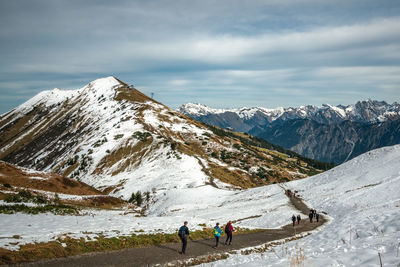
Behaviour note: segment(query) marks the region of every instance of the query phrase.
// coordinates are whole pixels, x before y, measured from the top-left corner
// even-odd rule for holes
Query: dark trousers
[[[311,223],[313,221],[313,217],[311,216],[309,218]]]
[[[216,247],[217,247],[219,243],[219,240],[220,236],[215,236],[216,242],[215,248]]]
[[[232,233],[227,233],[227,237],[225,243],[226,245],[228,242],[228,240],[230,245],[232,241]]]
[[[187,237],[185,236],[186,237],[181,237],[182,245],[182,253],[185,253],[187,244]]]

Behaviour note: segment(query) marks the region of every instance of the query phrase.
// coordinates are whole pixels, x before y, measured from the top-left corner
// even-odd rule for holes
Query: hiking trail
[[[314,221],[310,223],[308,217],[303,216],[300,225],[292,226],[291,220],[291,216],[288,216],[288,224],[279,229],[267,229],[263,231],[255,233],[237,235],[233,234],[233,241],[231,246],[224,245],[226,237],[225,233],[220,240],[220,245],[217,249],[213,248],[215,244],[215,238],[191,241],[189,238],[185,256],[178,253],[181,248],[181,243],[169,243],[148,247],[136,248],[106,252],[92,253],[62,258],[25,263],[20,263],[12,266],[39,266],[43,267],[52,266],[62,267],[77,266],[161,266],[168,263],[168,266],[184,266],[183,262],[192,258],[216,254],[225,253],[236,250],[262,245],[268,242],[293,237],[297,234],[311,231],[321,226],[327,221],[324,215],[320,214],[319,222]],[[298,210],[305,215],[309,214],[310,209],[300,198],[288,197],[292,205]]]

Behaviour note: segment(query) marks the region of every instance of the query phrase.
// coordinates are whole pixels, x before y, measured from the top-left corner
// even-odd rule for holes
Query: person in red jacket
[[[229,240],[229,245],[231,245],[232,239],[232,233],[235,231],[232,225],[232,223],[230,220],[225,227],[225,233],[227,234],[227,238],[225,242],[225,245],[227,245]]]

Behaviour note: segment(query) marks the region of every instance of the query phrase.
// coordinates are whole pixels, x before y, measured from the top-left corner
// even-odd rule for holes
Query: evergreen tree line
[[[289,150],[277,145],[275,145],[262,138],[256,137],[246,133],[244,134],[248,135],[248,138],[243,137],[237,135],[230,131],[204,123],[203,124],[215,134],[221,137],[225,136],[238,139],[243,143],[248,145],[255,146],[268,149],[277,151],[288,155],[292,158],[297,158],[307,163],[308,165],[321,170],[329,170],[335,166],[333,162],[324,162],[308,158],[301,155],[293,151]]]
[[[144,196],[141,195],[143,194],[139,191],[135,192],[137,193],[133,192],[131,195],[130,199],[128,201],[129,203],[133,203],[137,205],[137,206],[141,206],[143,202],[143,197],[145,198],[146,202],[149,202],[150,200],[150,192],[148,191],[144,193]]]

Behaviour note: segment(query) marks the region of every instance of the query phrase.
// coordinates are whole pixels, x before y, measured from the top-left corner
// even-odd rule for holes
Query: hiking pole
[[[380,262],[380,266],[382,267],[383,265],[382,266],[381,254],[379,251],[378,254]]]

